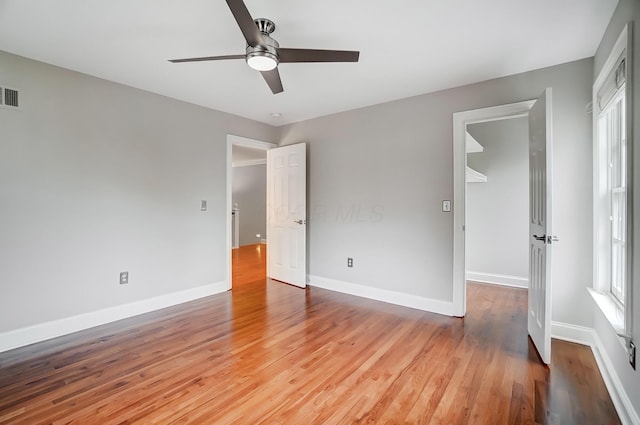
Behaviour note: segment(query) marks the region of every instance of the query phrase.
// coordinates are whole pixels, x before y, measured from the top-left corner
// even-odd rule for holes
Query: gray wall
[[[240,211],[240,234],[239,241],[240,245],[245,245],[259,243],[261,239],[266,239],[266,164],[249,166],[233,167],[232,182],[233,191],[232,196],[234,204],[238,204]],[[262,238],[257,238],[255,234],[260,234]]]
[[[466,130],[484,147],[484,152],[467,154],[467,165],[489,176],[486,183],[467,183],[466,226],[466,272],[488,274],[487,279],[495,279],[494,283],[503,283],[498,275],[504,275],[528,280],[529,244],[529,220],[528,128],[528,118],[524,117],[469,125]],[[526,288],[526,282],[516,282]]]
[[[633,290],[633,319],[632,323],[634,340],[637,346],[640,336],[640,251],[637,246],[640,239],[640,91],[640,3],[636,0],[620,0],[595,56],[593,80],[598,76],[625,24],[632,21],[633,29],[633,74],[631,79],[634,85],[633,90],[633,161],[634,175],[633,204],[634,212],[632,221],[634,242],[633,262],[634,276],[632,280]],[[629,366],[625,352],[613,330],[598,308],[594,308],[595,328],[609,355],[620,379],[635,408],[636,412],[640,414],[640,369],[635,371]]]
[[[0,82],[21,89],[22,111],[0,110],[0,285],[0,332],[1,332],[226,280],[226,133],[269,141],[276,141],[275,128],[239,117],[213,111],[96,78],[0,52]],[[119,286],[118,273],[124,270],[130,271],[130,285]],[[209,211],[200,212],[200,199],[208,199]]]
[[[452,112],[535,98],[547,86],[554,87],[556,233],[564,240],[556,249],[554,278],[563,285],[554,286],[554,320],[590,326],[591,315],[567,305],[587,305],[585,282],[591,281],[591,247],[590,182],[591,123],[583,108],[590,99],[592,64],[591,59],[338,114],[275,129],[256,122],[221,113],[0,52],[0,82],[22,88],[23,111],[0,110],[3,140],[0,146],[0,206],[4,224],[0,241],[0,282],[8,282],[0,300],[0,332],[225,280],[225,139],[227,132],[270,142],[282,137],[282,144],[309,141],[309,270],[310,274],[447,301],[452,299],[452,214],[440,212],[442,199],[452,199]],[[117,286],[117,274],[123,269],[131,272],[131,285]],[[209,200],[209,212],[199,212],[199,199]],[[355,268],[346,269],[346,256],[355,257]]]
[[[585,106],[591,99],[593,59],[584,60],[310,120],[282,127],[282,144],[307,141],[309,150],[309,274],[444,301],[452,301],[452,285],[453,215],[441,212],[441,201],[453,197],[452,113],[537,98],[546,87],[553,87],[554,152],[554,223],[557,234],[563,242],[554,250],[553,289],[553,320],[587,326],[592,326],[591,304],[584,286],[590,285],[592,256],[591,171],[591,116],[585,113]],[[347,256],[354,258],[354,269],[346,268]]]

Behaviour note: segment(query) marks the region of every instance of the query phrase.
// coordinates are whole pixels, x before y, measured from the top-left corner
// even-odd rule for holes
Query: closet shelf
[[[469,183],[482,183],[487,182],[487,176],[467,166],[466,169],[466,182]]]
[[[470,133],[466,132],[465,136],[466,152],[467,153],[479,153],[483,152],[484,148],[483,147]]]

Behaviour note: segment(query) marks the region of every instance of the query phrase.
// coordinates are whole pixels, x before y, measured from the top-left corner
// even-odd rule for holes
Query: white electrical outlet
[[[451,212],[451,201],[449,200],[443,200],[442,203],[442,211],[445,212]]]

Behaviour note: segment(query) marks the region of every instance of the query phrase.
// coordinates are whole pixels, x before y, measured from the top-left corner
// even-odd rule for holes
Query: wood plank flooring
[[[619,422],[589,348],[554,340],[551,369],[541,365],[526,333],[527,291],[476,284],[468,284],[468,316],[461,320],[313,288],[305,290],[264,279],[265,245],[234,249],[233,291],[0,354],[0,424],[378,424],[615,424]]]

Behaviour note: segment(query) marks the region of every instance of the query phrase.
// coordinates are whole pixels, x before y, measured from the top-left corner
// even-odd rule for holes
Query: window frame
[[[633,287],[633,177],[632,108],[632,65],[631,26],[626,24],[593,86],[593,220],[594,228],[593,265],[594,289],[598,296],[594,293],[594,298],[619,335],[631,336],[633,301],[632,291]],[[626,202],[625,257],[626,261],[624,271],[626,285],[624,289],[624,303],[611,292],[612,251],[612,224],[610,212],[612,207],[612,192],[609,188],[611,175],[609,154],[610,150],[606,143],[601,142],[599,121],[603,112],[607,112],[624,95],[625,122],[625,135],[624,139],[626,154]],[[616,66],[623,52],[625,53],[626,75],[626,82],[602,109],[599,103],[599,92]],[[610,304],[605,308],[601,303]]]

